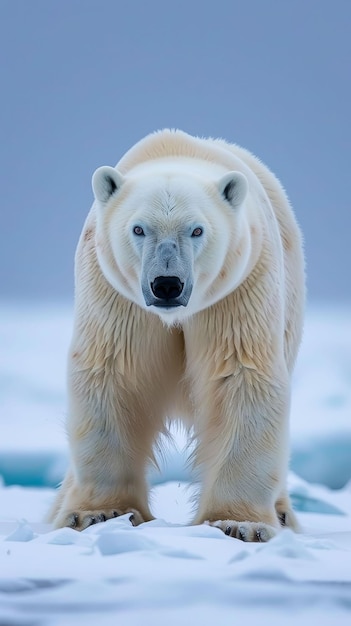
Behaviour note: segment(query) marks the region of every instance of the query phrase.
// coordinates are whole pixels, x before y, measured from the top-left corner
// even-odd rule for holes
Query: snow
[[[206,625],[215,622],[220,624],[243,619],[248,624],[262,623],[295,625],[297,621],[324,624],[350,624],[351,610],[351,310],[318,307],[308,309],[303,345],[294,377],[291,425],[292,459],[289,488],[302,529],[298,535],[287,529],[266,544],[247,544],[226,536],[217,529],[206,525],[188,526],[196,485],[190,485],[190,471],[185,468],[184,432],[174,430],[174,443],[161,463],[161,474],[151,473],[151,506],[156,519],[135,528],[130,524],[128,514],[91,527],[80,533],[70,529],[53,530],[44,520],[54,496],[53,486],[62,478],[67,460],[64,428],[65,406],[65,362],[72,320],[72,311],[65,306],[17,307],[3,305],[0,309],[0,474],[4,478],[0,490],[0,625],[90,625],[98,620],[107,626],[123,620],[131,626],[141,623],[172,626],[180,622]]]

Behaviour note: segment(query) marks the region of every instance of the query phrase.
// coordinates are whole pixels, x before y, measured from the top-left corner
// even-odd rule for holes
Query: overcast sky
[[[0,118],[1,122],[0,151],[1,168],[0,295],[9,298],[73,298],[73,256],[79,233],[92,201],[91,176],[96,167],[105,164],[114,165],[131,145],[151,131],[165,127],[178,127],[192,134],[225,138],[252,150],[278,175],[287,190],[304,233],[310,300],[351,300],[351,205],[350,201],[351,97],[351,0],[210,0],[154,0],[0,0]]]

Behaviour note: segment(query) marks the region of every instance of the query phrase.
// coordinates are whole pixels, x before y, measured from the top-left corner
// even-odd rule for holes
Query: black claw
[[[280,513],[278,516],[279,521],[281,525],[282,526],[286,526],[286,517],[287,517],[286,513]]]
[[[93,525],[97,523],[97,518],[95,516],[91,516],[90,519],[90,525]]]
[[[230,536],[231,534],[231,530],[232,530],[231,526],[227,525],[229,526],[226,526],[225,533],[225,535]]]
[[[119,515],[119,514],[115,509],[112,513],[113,517],[118,517]]]
[[[258,542],[262,542],[263,541],[261,533],[261,529],[259,529],[256,531],[256,535]]]
[[[135,518],[133,513],[132,513],[129,518],[129,520],[133,526],[135,526],[135,522],[134,524]]]
[[[97,520],[99,522],[105,522],[106,520],[107,519],[105,514],[103,513],[102,513],[98,515]]]

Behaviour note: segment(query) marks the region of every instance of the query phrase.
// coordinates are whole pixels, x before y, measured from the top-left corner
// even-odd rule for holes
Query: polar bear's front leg
[[[152,519],[148,504],[148,493],[145,475],[146,465],[152,453],[152,446],[158,425],[157,419],[151,417],[148,408],[138,394],[134,394],[131,389],[126,390],[116,379],[107,380],[106,371],[100,375],[81,372],[72,376],[70,383],[70,410],[68,424],[71,466],[59,492],[50,517],[56,527],[68,526],[81,530],[94,523],[127,513],[131,513],[131,523],[135,525]]]
[[[129,497],[122,501],[120,495],[109,496],[106,501],[98,500],[94,507],[94,501],[86,488],[80,489],[77,485],[77,481],[74,477],[72,471],[69,471],[56,498],[54,505],[49,515],[49,521],[53,521],[55,528],[68,527],[78,530],[83,530],[91,525],[111,519],[122,515],[128,513],[130,522],[134,527],[151,518],[131,506]]]
[[[278,380],[273,381],[253,370],[241,368],[236,373],[210,384],[204,385],[203,393],[196,396],[203,398],[204,402],[199,410],[199,417],[195,426],[198,438],[196,461],[202,471],[203,481],[198,510],[194,523],[206,522],[221,529],[226,534],[247,541],[267,541],[279,531],[281,525],[276,508],[276,503],[285,486],[288,456],[287,441],[287,418],[289,403],[289,386],[286,381]]]

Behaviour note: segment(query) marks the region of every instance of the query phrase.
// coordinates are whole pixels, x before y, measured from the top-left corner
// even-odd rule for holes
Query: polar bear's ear
[[[235,208],[239,207],[243,202],[248,192],[248,183],[246,177],[240,172],[236,171],[232,171],[222,177],[218,182],[218,188],[221,194],[224,198],[227,201]]]
[[[103,204],[105,204],[114,193],[118,191],[124,182],[124,178],[120,172],[114,168],[109,166],[102,166],[95,171],[92,178],[92,184],[93,190],[96,200]]]

